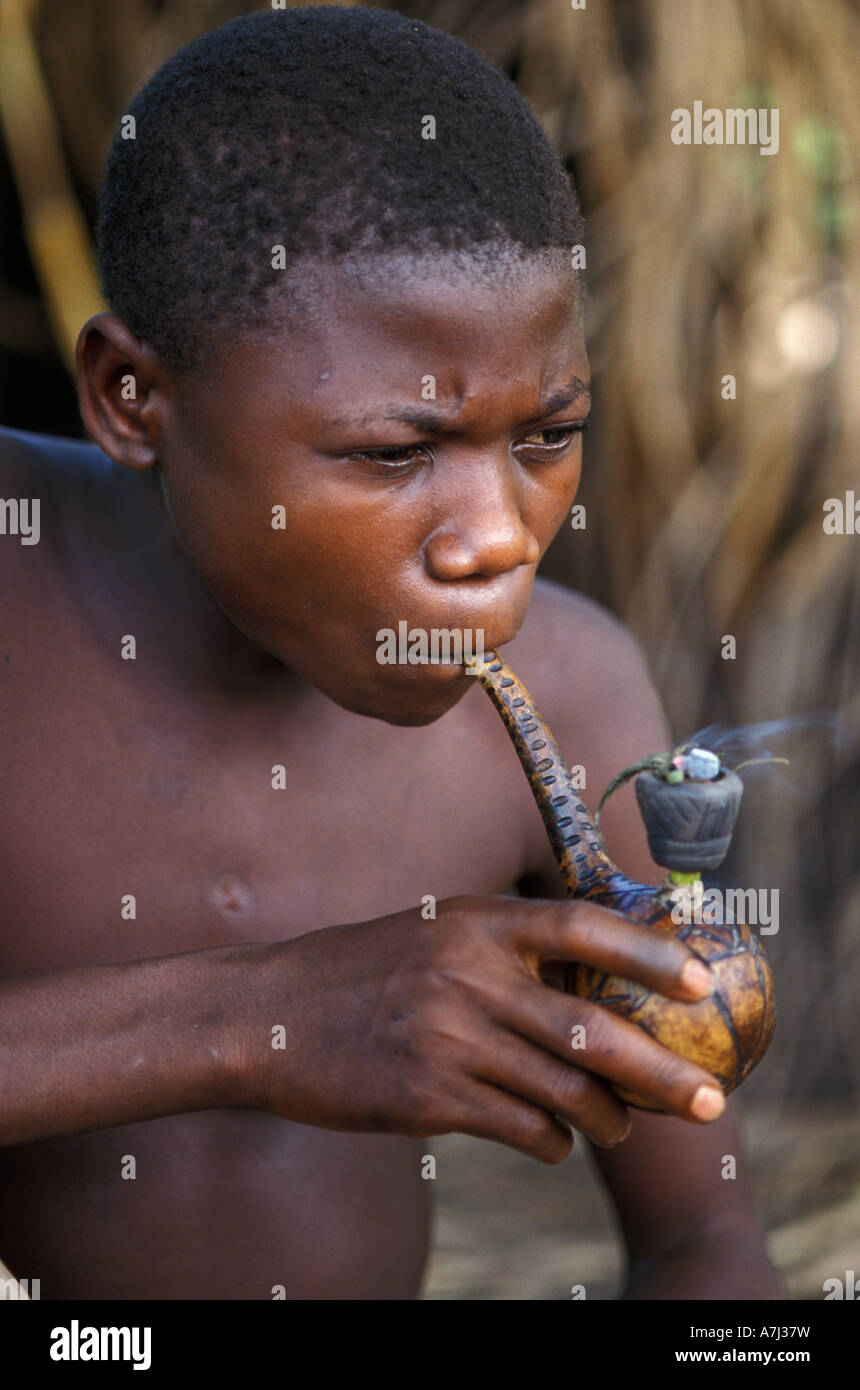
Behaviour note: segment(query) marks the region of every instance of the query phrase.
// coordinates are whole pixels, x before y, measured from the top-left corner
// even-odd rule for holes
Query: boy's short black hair
[[[530,253],[578,244],[582,231],[577,195],[545,131],[508,76],[462,41],[393,11],[333,6],[259,12],[228,23],[184,46],[153,75],[124,114],[135,117],[134,138],[120,120],[109,154],[99,204],[98,261],[106,302],[173,370],[194,370],[233,334],[260,324],[281,325],[292,307],[309,308],[301,266],[376,252],[466,251],[489,262],[500,250]],[[275,246],[285,248],[285,269],[272,265]],[[424,137],[427,115],[435,119],[435,139]]]

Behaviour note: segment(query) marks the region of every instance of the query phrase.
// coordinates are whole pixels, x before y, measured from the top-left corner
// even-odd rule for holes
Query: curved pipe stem
[[[570,770],[554,738],[525,687],[498,653],[490,652],[484,658],[467,658],[465,664],[473,668],[476,678],[490,696],[506,726],[539,808],[570,897],[590,896],[601,883],[617,871],[605,851],[588,809],[578,795]]]

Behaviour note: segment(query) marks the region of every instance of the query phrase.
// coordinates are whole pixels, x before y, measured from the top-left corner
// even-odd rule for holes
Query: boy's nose
[[[534,564],[540,559],[540,543],[523,518],[521,493],[509,465],[505,468],[475,468],[467,482],[464,477],[444,510],[443,515],[424,543],[425,566],[430,577],[443,581],[496,577],[524,565]]]

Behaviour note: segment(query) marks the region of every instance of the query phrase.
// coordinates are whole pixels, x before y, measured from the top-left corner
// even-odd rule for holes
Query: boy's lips
[[[471,635],[471,650],[480,654],[480,646],[486,653],[513,641],[525,620],[532,594],[533,574],[522,566],[518,571],[493,584],[492,591],[475,591],[433,596],[440,607],[434,609],[433,600],[424,609],[420,602],[413,607],[408,593],[403,593],[403,608],[392,618],[390,606],[388,615],[379,617],[368,637],[376,648],[376,633],[381,630],[396,633],[399,642],[400,631],[423,633],[460,633],[465,643],[466,633]]]
[[[510,635],[506,634],[499,638],[480,637],[481,628],[462,629],[458,631],[471,631],[473,638],[471,646],[463,648],[462,659],[441,652],[427,661],[397,662],[381,666],[381,670],[408,672],[411,679],[428,680],[432,678],[443,680],[472,675],[467,669],[466,656],[474,656],[478,658],[487,658],[504,644],[513,640],[517,627]]]

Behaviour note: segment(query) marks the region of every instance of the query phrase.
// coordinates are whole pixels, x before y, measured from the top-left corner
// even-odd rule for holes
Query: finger
[[[525,979],[509,990],[497,1008],[497,1020],[558,1057],[570,1060],[572,1051],[575,1065],[638,1095],[667,1112],[688,1120],[708,1121],[717,1118],[726,1105],[720,1083],[703,1068],[660,1045],[639,1027],[602,1006],[561,994]],[[699,1094],[706,1087],[706,1097]]]
[[[535,952],[549,959],[576,961],[641,983],[667,997],[688,1001],[707,997],[713,990],[713,978],[706,964],[672,935],[632,921],[609,909],[583,901],[550,901],[518,905],[520,911],[503,908],[501,929],[506,940],[517,949]]]
[[[606,1084],[576,1064],[576,1054],[571,1052],[563,1062],[548,1051],[505,1029],[494,1029],[486,1054],[470,1064],[472,1073],[476,1078],[493,1084],[562,1118],[601,1147],[613,1147],[628,1135],[632,1123],[627,1108]]]
[[[549,1112],[474,1078],[470,1081],[465,1095],[462,1116],[451,1127],[452,1131],[498,1142],[549,1165],[561,1163],[572,1150],[574,1142],[571,1131]]]

